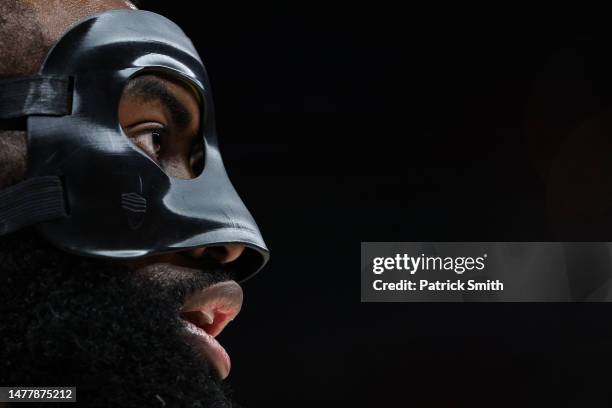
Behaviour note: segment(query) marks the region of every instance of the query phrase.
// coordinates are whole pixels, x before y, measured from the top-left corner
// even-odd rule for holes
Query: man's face
[[[6,284],[0,285],[2,316],[0,320],[0,336],[6,343],[0,356],[5,363],[0,379],[1,384],[77,386],[77,396],[89,406],[150,406],[154,404],[174,406],[231,406],[222,381],[230,371],[230,358],[215,338],[238,313],[242,304],[242,289],[232,278],[231,264],[245,250],[241,244],[200,248],[126,261],[109,261],[75,257],[52,248],[28,229],[0,239],[0,263]],[[202,168],[201,107],[197,94],[183,81],[159,74],[148,74],[133,78],[126,87],[119,105],[119,119],[125,135],[171,177],[186,179],[195,178]]]
[[[203,139],[200,131],[201,107],[195,90],[181,80],[159,74],[148,74],[135,77],[128,82],[119,104],[119,121],[127,137],[165,171],[170,176],[183,179],[192,179],[202,171]],[[228,323],[236,317],[242,305],[242,290],[234,280],[227,280],[193,294],[185,300],[180,316],[184,322],[189,340],[214,367],[220,378],[224,379],[229,374],[230,366],[229,356],[214,338],[219,334]],[[163,266],[179,278],[181,273],[192,273],[211,261],[224,265],[236,260],[244,250],[244,246],[239,244],[227,244],[219,247],[200,247],[187,251],[161,256],[151,257],[126,263],[141,273]]]

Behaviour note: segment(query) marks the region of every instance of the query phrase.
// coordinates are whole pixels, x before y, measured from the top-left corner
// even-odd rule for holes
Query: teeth
[[[204,316],[206,320],[206,324],[212,324],[214,321],[214,316],[210,314],[203,311],[201,311],[202,315]]]
[[[205,327],[213,324],[215,320],[215,313],[211,311],[206,310],[200,310],[196,311],[186,312],[181,313],[181,318],[191,322],[197,326],[201,327],[203,326]]]

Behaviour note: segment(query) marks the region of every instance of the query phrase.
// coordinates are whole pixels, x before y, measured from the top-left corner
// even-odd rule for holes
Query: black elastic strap
[[[16,77],[0,80],[0,121],[8,121],[9,127],[14,128],[16,123],[25,123],[25,120],[19,120],[31,115],[41,115],[60,116],[71,113],[72,95],[72,80],[68,77],[45,75]],[[3,128],[7,128],[6,124]]]
[[[59,176],[42,176],[28,179],[20,183],[0,191],[0,236],[36,223],[67,217],[62,183]]]

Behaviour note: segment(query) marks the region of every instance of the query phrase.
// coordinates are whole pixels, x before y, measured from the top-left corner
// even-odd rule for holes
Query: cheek
[[[137,135],[129,138],[130,140],[152,158],[156,160],[157,153],[158,155],[159,147],[154,142],[151,136],[147,134],[143,135]]]
[[[160,161],[164,169],[167,173],[173,177],[181,179],[191,179],[195,177],[189,160],[186,156],[182,155],[174,155],[170,157],[166,157],[162,154]]]

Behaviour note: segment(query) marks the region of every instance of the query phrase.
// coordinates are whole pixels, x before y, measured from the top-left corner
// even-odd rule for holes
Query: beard
[[[0,273],[3,283],[0,287],[0,358],[3,364],[0,374],[0,384],[16,386],[75,386],[78,404],[90,407],[114,406],[129,407],[232,407],[227,386],[217,379],[214,369],[182,338],[179,311],[186,296],[192,292],[228,278],[225,273],[218,271],[181,271],[163,263],[134,271],[124,265],[97,259],[79,258],[54,249],[32,232],[27,230],[0,238]]]

